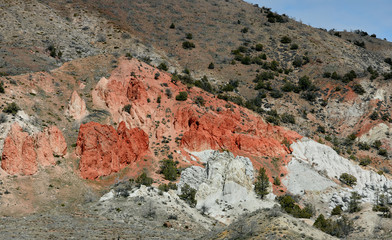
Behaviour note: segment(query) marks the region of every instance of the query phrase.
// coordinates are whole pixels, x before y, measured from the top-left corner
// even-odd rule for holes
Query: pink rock
[[[94,179],[101,176],[105,176],[118,171],[124,168],[131,163],[140,159],[148,150],[149,142],[147,134],[142,130],[137,128],[131,129],[127,129],[124,122],[121,122],[117,131],[111,126],[103,125],[93,122],[81,125],[77,142],[76,153],[80,158],[79,169],[83,178],[90,179]]]
[[[57,127],[53,126],[45,129],[41,132],[31,136],[21,128],[18,123],[13,124],[9,133],[5,141],[2,156],[1,168],[10,174],[25,175],[31,175],[37,172],[39,164],[44,167],[55,164],[55,156],[64,156],[67,151],[67,146],[63,134]]]
[[[66,114],[67,114],[74,118],[75,120],[79,120],[84,118],[88,113],[85,102],[78,94],[75,90],[72,94],[69,105],[68,104],[68,109],[66,110]]]
[[[2,156],[1,166],[7,173],[11,174],[15,174],[32,175],[37,171],[38,167],[36,159],[37,155],[34,148],[34,142],[32,137],[27,133],[23,131],[18,123],[13,124],[9,133],[6,139],[5,139]]]

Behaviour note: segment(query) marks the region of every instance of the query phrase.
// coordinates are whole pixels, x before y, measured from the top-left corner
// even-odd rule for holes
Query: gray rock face
[[[231,222],[235,216],[248,211],[252,211],[264,207],[272,207],[274,202],[267,202],[258,200],[253,190],[254,172],[253,166],[249,158],[239,156],[235,157],[231,152],[222,152],[214,151],[206,161],[207,163],[205,169],[193,166],[186,169],[182,172],[179,185],[179,190],[184,184],[188,184],[193,188],[197,190],[196,197],[198,209],[203,209],[206,213],[222,222],[227,223]]]
[[[357,164],[337,154],[332,148],[309,139],[304,138],[302,140],[292,144],[293,154],[293,160],[301,163],[307,166],[308,184],[302,180],[304,169],[294,167],[288,166],[289,170],[288,178],[283,182],[288,186],[288,190],[300,194],[305,191],[324,190],[331,186],[338,188],[330,200],[330,207],[334,207],[337,205],[343,205],[343,210],[347,207],[351,192],[355,191],[359,193],[362,198],[362,202],[374,202],[378,193],[392,187],[392,181],[384,176],[370,170],[363,169]],[[357,178],[357,184],[352,188],[340,187],[328,180],[338,180],[342,173],[347,173],[352,175]]]

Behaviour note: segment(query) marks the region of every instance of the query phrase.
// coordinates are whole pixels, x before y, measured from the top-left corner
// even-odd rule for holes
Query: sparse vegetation
[[[299,48],[298,44],[295,43],[291,45],[290,48],[292,50],[297,50]]]
[[[160,162],[161,166],[160,167],[160,173],[163,174],[165,179],[170,181],[174,181],[177,179],[179,172],[177,168],[177,166],[178,162],[175,162],[171,159],[165,159]]]
[[[0,93],[5,93],[4,85],[2,81],[0,83]]]
[[[339,180],[343,183],[349,186],[353,186],[356,185],[357,180],[355,176],[352,175],[347,173],[344,173],[340,175]]]
[[[195,198],[196,194],[196,190],[192,188],[187,184],[183,184],[185,185],[181,188],[181,195],[180,193],[179,197],[192,207],[195,207],[197,203],[197,200]]]
[[[157,68],[163,71],[168,71],[168,67],[166,63],[163,62],[159,64]]]
[[[346,216],[343,216],[339,219],[335,221],[331,219],[325,219],[324,215],[320,214],[314,223],[313,226],[328,234],[341,238],[343,238],[347,236],[353,229],[353,222],[349,220]]]
[[[258,51],[262,51],[263,49],[263,44],[259,44],[261,43],[257,44],[256,43],[255,50]]]
[[[362,95],[367,92],[365,90],[362,86],[363,85],[357,84],[355,84],[352,88],[354,92],[360,95]]]
[[[123,107],[123,111],[124,111],[128,113],[130,113],[131,107],[132,107],[131,104],[128,104]]]
[[[149,177],[148,177],[146,172],[142,172],[136,179],[135,181],[140,187],[140,185],[151,186],[152,182],[153,184],[153,179]]]
[[[283,36],[280,41],[282,42],[280,43],[287,44],[291,43],[291,41],[292,41],[290,37],[286,36]]]
[[[195,100],[193,101],[199,106],[204,106],[205,105],[205,101],[203,97],[201,96],[197,96]]]
[[[14,102],[7,104],[5,108],[3,110],[4,113],[13,114],[11,115],[16,115],[19,110],[21,110],[19,106]]]
[[[195,44],[189,41],[185,41],[182,43],[182,47],[185,49],[192,49],[196,47]]]
[[[186,39],[190,39],[189,40],[193,39],[193,37],[192,33],[187,33],[186,35]]]
[[[310,218],[313,216],[314,212],[314,210],[312,206],[311,205],[307,205],[303,208],[301,209],[297,203],[295,201],[292,196],[288,195],[284,195],[277,198],[280,204],[285,211],[289,214],[295,217],[300,218]]]
[[[176,97],[175,99],[178,101],[186,101],[188,97],[188,93],[184,91],[181,91]]]
[[[177,185],[174,183],[170,182],[167,184],[160,184],[158,187],[159,190],[163,192],[167,192],[172,189],[173,190],[177,190]]]

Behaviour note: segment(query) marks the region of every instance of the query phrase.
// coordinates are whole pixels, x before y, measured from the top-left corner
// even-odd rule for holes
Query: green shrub
[[[266,119],[267,122],[270,123],[271,123],[278,126],[279,124],[280,126],[280,121],[279,117],[271,116],[267,116]]]
[[[335,80],[340,80],[341,78],[341,76],[337,74],[336,70],[335,73],[334,71],[331,75],[331,78]]]
[[[192,33],[187,33],[186,35],[186,39],[190,39],[189,40],[193,39],[193,37]]]
[[[4,85],[2,81],[0,83],[0,93],[5,93]]]
[[[300,96],[304,99],[310,102],[314,102],[316,100],[316,96],[317,97],[315,92],[312,92],[308,91],[304,93]]]
[[[273,184],[277,186],[280,186],[281,184],[281,182],[279,176],[276,176],[274,179],[274,180]]]
[[[255,50],[258,51],[262,51],[263,49],[263,44],[259,44],[261,43],[257,44],[256,43]]]
[[[246,33],[250,30],[248,29],[250,28],[246,27],[242,29],[241,30],[242,33]]]
[[[314,208],[310,205],[306,205],[302,210],[299,206],[292,197],[293,196],[288,195],[284,195],[277,198],[277,199],[284,210],[289,214],[295,217],[300,218],[310,218],[312,217],[314,213]]]
[[[142,185],[149,186],[153,183],[153,179],[149,177],[148,177],[146,172],[144,172],[140,174],[135,181],[139,186]]]
[[[162,64],[161,62],[157,68],[164,71],[168,71],[168,67],[167,67],[166,63],[163,62]]]
[[[295,56],[295,58],[292,64],[293,64],[294,67],[298,68],[302,66],[303,64],[303,60],[302,58],[297,56],[296,58]]]
[[[388,156],[387,150],[385,149],[379,149],[378,154],[385,157]]]
[[[344,173],[340,175],[339,180],[343,183],[349,186],[353,186],[356,185],[357,180],[355,176],[352,175],[347,173]]]
[[[130,113],[131,108],[131,104],[128,104],[124,106],[122,110],[128,113]]]
[[[334,221],[330,219],[325,219],[324,215],[320,214],[314,223],[313,226],[330,235],[335,236],[339,238],[343,238],[347,236],[352,230],[353,232],[353,222],[348,220],[347,216],[342,216],[341,218],[335,221]]]
[[[179,173],[179,172],[176,166],[177,166],[178,163],[173,161],[172,159],[165,159],[160,162],[161,163],[160,170],[160,174],[163,174],[165,179],[170,181],[174,181],[176,180]]]
[[[294,91],[295,87],[295,86],[294,84],[290,82],[286,82],[282,87],[281,90],[285,92],[289,92]]]
[[[323,75],[324,78],[330,78],[331,77],[331,73],[329,72],[324,72]]]
[[[338,205],[331,211],[331,215],[341,215],[342,211],[343,211],[341,206],[339,205]]]
[[[255,181],[254,189],[257,195],[263,199],[269,192],[268,191],[270,185],[268,176],[267,176],[265,168],[260,168],[258,174],[256,178],[256,183]]]
[[[379,150],[382,145],[382,144],[380,140],[376,140],[373,144],[373,147],[378,150]]]
[[[239,81],[237,80],[230,80],[229,83],[228,83],[222,87],[222,91],[229,92],[233,91],[233,90],[239,86]]]
[[[196,190],[192,188],[187,184],[183,184],[185,185],[181,188],[181,195],[179,195],[180,199],[184,200],[184,201],[192,207],[195,207],[197,203],[197,202],[196,198],[195,200]]]
[[[181,91],[176,97],[175,99],[178,101],[186,101],[188,97],[188,93],[184,91]]]
[[[189,41],[185,41],[182,43],[182,47],[185,49],[190,49],[195,48],[195,44]]]
[[[16,113],[20,110],[21,110],[19,106],[14,102],[8,104],[7,105],[3,110],[3,112],[14,115],[16,115]]]
[[[300,78],[299,77],[299,81],[298,84],[301,90],[305,90],[309,89],[312,84],[312,83],[309,77],[305,75],[303,76]]]
[[[246,65],[250,65],[252,60],[250,56],[245,56],[240,60],[242,64]]]
[[[208,67],[208,69],[214,69],[215,68],[214,63],[211,62]]]
[[[365,90],[362,86],[363,85],[357,84],[355,84],[352,88],[354,92],[360,95],[362,95],[367,92]]]
[[[167,192],[171,189],[173,190],[177,190],[177,185],[174,183],[169,182],[168,184],[160,184],[158,188],[159,190],[163,192]]]
[[[348,206],[348,212],[352,213],[357,212],[361,210],[361,208],[359,204],[359,199],[360,201],[361,197],[357,192],[352,192],[351,195],[350,200]]]
[[[287,44],[292,42],[290,41],[292,41],[290,37],[286,36],[283,36],[280,41],[282,42],[280,43]]]
[[[347,83],[355,79],[356,77],[357,79],[357,73],[356,75],[355,71],[351,70],[351,71],[347,73],[344,75],[342,81],[343,79],[343,82]]]
[[[204,106],[205,105],[205,101],[203,97],[201,96],[197,96],[195,100],[193,101],[199,106]]]
[[[175,28],[175,27],[174,23],[171,23],[170,27],[168,28],[173,29]]]
[[[370,147],[368,143],[364,142],[360,142],[359,141],[358,146],[360,150],[366,150],[364,151],[370,150]]]
[[[298,44],[295,44],[295,43],[291,45],[290,48],[292,50],[297,50],[299,48]]]
[[[275,89],[270,92],[270,96],[276,99],[279,98],[283,97],[283,93],[280,91],[276,89]]]
[[[213,87],[209,82],[207,77],[206,76],[202,76],[204,77],[200,79],[202,80],[196,80],[195,82],[195,86],[200,88],[208,92],[212,93],[216,92],[215,91]]]
[[[362,166],[369,166],[367,165],[371,164],[371,160],[370,157],[366,157],[366,158],[361,159],[359,164]]]
[[[359,41],[355,40],[354,43],[356,45],[362,48],[366,48],[364,41]]]
[[[370,115],[370,119],[373,120],[377,120],[379,117],[378,113],[375,111]]]
[[[287,113],[283,113],[281,116],[281,121],[284,123],[288,123],[295,124],[296,122],[295,123],[295,119],[294,115]]]

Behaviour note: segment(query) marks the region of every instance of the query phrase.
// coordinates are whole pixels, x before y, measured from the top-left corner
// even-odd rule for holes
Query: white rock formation
[[[272,207],[275,203],[267,201],[262,201],[257,198],[253,190],[254,172],[252,163],[249,159],[241,156],[234,157],[233,153],[214,151],[207,160],[200,160],[207,163],[206,168],[197,167],[193,166],[186,169],[181,173],[181,179],[178,185],[180,194],[182,185],[187,184],[197,190],[196,196],[197,204],[196,208],[206,210],[207,214],[224,223],[230,223],[237,216],[247,211],[253,211],[259,208],[266,207]]]
[[[340,188],[332,196],[330,206],[333,207],[340,204],[346,207],[352,191],[358,192],[362,197],[362,202],[373,202],[378,191],[392,187],[392,181],[384,176],[370,170],[364,170],[357,164],[337,154],[332,148],[309,139],[305,138],[292,144],[293,154],[293,160],[288,166],[289,173],[284,181],[289,191],[297,194],[301,194],[305,191],[321,191],[325,190],[329,187],[334,187],[338,186],[328,179],[338,180],[342,173],[347,173],[357,177],[357,183],[352,189],[348,188]],[[300,167],[301,163],[303,167]]]
[[[391,135],[392,135],[392,128],[388,126],[388,125],[384,123],[379,123],[381,124],[376,125],[365,134],[361,135],[359,139],[360,142],[366,142],[371,144],[375,141],[384,139]]]
[[[88,115],[88,111],[87,110],[85,101],[80,97],[76,91],[75,90],[72,94],[68,107],[66,110],[66,115],[68,115],[72,117],[76,120],[80,120],[84,118],[84,117]]]

